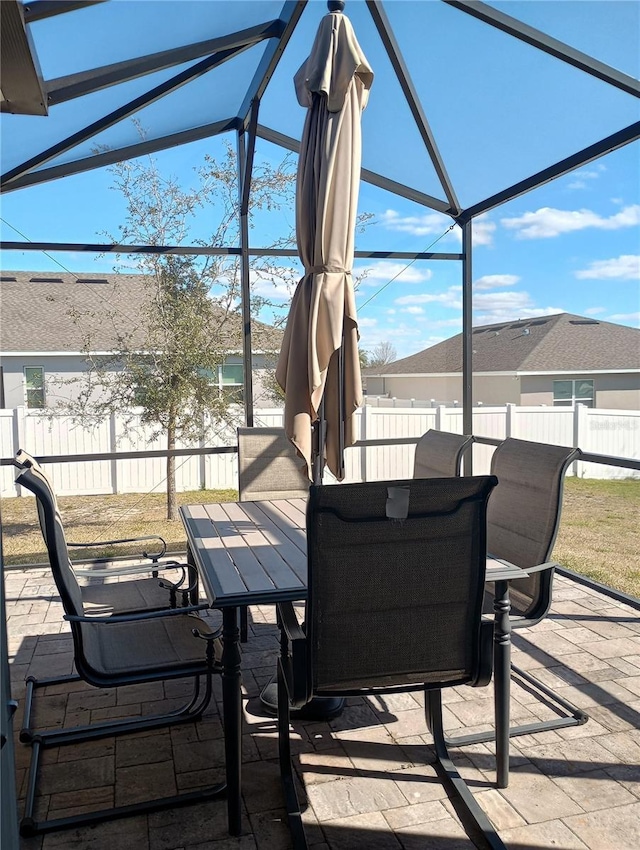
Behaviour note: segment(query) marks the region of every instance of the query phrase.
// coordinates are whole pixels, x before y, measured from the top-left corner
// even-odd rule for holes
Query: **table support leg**
[[[241,742],[242,720],[241,679],[241,657],[239,644],[238,611],[236,607],[223,608],[223,665],[222,682],[227,791],[228,823],[230,835],[241,835]]]
[[[495,622],[494,629],[494,676],[495,700],[496,756],[497,788],[507,788],[509,780],[509,752],[511,641],[509,586],[508,581],[496,581],[494,601]]]

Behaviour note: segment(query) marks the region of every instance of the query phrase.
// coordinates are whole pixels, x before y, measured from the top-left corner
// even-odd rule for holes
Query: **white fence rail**
[[[574,408],[526,407],[507,405],[498,407],[478,407],[473,410],[473,435],[502,439],[508,436],[548,443],[579,446],[585,452],[640,460],[640,411],[589,409],[579,405]],[[65,455],[158,450],[165,448],[163,441],[154,437],[148,427],[125,428],[123,417],[116,414],[94,427],[81,427],[69,417],[18,408],[0,411],[0,457],[11,458],[20,447],[37,456]],[[50,464],[47,468],[60,495],[164,492],[166,461],[163,457]],[[366,405],[357,415],[359,440],[416,438],[430,428],[462,433],[462,409],[457,407],[387,408]],[[346,451],[346,481],[385,480],[412,476],[414,446],[353,447]],[[237,462],[235,453],[176,458],[177,490],[219,489],[237,488]],[[640,473],[628,469],[591,463],[577,463],[572,474],[592,478],[640,477]],[[212,424],[206,442],[193,446],[181,444],[177,448],[236,445],[234,427]],[[14,483],[15,469],[0,466],[0,496],[5,497],[20,495]],[[474,473],[488,473],[492,446],[474,445]],[[281,408],[256,411],[255,425],[282,425],[283,417]]]

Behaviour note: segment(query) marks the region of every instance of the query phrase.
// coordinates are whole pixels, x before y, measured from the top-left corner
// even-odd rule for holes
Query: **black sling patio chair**
[[[422,478],[452,477],[460,475],[462,457],[473,441],[473,436],[455,434],[453,433],[430,429],[418,441],[415,452],[413,478]]]
[[[238,488],[240,501],[254,501],[274,499],[308,498],[310,481],[301,468],[302,460],[298,457],[294,447],[287,437],[283,427],[243,427],[237,428],[238,462]],[[246,642],[248,634],[248,618],[247,609],[244,605],[240,610],[240,637],[242,642]]]
[[[144,550],[130,559],[142,562],[135,566],[113,566],[113,560],[107,557],[91,559],[74,566],[70,559],[69,564],[77,576],[89,580],[81,588],[83,603],[95,614],[120,614],[193,604],[197,602],[197,573],[191,566],[166,557],[166,542],[158,534],[141,537],[83,543],[66,541],[67,548],[83,549],[111,547],[136,543],[145,546]],[[29,468],[36,470],[47,490],[55,508],[58,512],[57,499],[50,479],[40,464],[29,453],[20,449],[14,459],[14,465],[21,470]],[[174,582],[165,577],[160,578],[160,572],[178,572],[180,577]],[[119,577],[137,574],[142,577],[121,581],[110,581]],[[44,536],[42,511],[38,502],[38,512],[41,528]],[[146,551],[151,545],[157,550],[152,552]]]
[[[530,577],[510,582],[510,623],[512,629],[533,627],[547,616],[552,603],[552,587],[556,562],[550,560],[560,524],[565,473],[572,462],[580,459],[580,449],[508,438],[496,448],[492,458],[491,471],[499,481],[490,499],[487,517],[487,545],[489,553],[526,569]],[[510,727],[510,737],[584,724],[589,719],[587,714],[564,699],[529,673],[512,663],[512,677],[553,709],[558,716],[551,719]],[[459,745],[494,740],[493,731],[447,739],[449,744]],[[493,613],[493,586],[489,583],[485,592],[485,613]]]
[[[36,496],[41,527],[53,575],[64,610],[64,617],[70,624],[73,641],[76,675],[39,680],[32,676],[27,676],[23,725],[19,739],[32,747],[24,814],[20,827],[21,835],[28,836],[197,802],[222,794],[223,785],[149,801],[71,816],[38,821],[34,816],[40,755],[43,749],[168,726],[199,719],[212,698],[212,674],[221,672],[222,645],[218,633],[194,613],[207,607],[202,605],[103,616],[87,614],[78,582],[70,564],[64,530],[49,481],[34,464],[25,467],[16,480]],[[70,728],[42,730],[32,728],[32,711],[36,689],[74,681],[79,678],[99,689],[178,679],[193,679],[193,692],[184,706],[168,713],[108,721]]]
[[[439,772],[467,831],[478,847],[505,848],[449,757],[443,735],[441,689],[462,684],[485,686],[491,681],[493,622],[481,617],[486,563],[486,510],[488,497],[497,482],[494,476],[477,477],[426,479],[311,487],[307,515],[308,565],[308,592],[305,629],[300,626],[291,602],[277,606],[282,643],[278,667],[278,722],[280,767],[294,849],[307,847],[294,780],[290,746],[290,710],[303,706],[314,696],[330,697],[424,691],[427,726],[432,730]]]

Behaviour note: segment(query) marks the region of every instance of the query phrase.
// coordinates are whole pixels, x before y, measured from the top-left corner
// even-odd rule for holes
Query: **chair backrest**
[[[473,440],[472,436],[462,435],[430,429],[419,440],[415,451],[413,478],[422,478],[453,477],[459,475],[462,457],[464,452]]]
[[[461,478],[416,479],[358,484],[311,486],[307,514],[309,584],[306,624],[312,690],[317,693],[363,688],[404,686],[422,683],[434,688],[474,681],[479,661],[479,637],[486,562],[486,508],[488,496],[497,482],[493,475]]]
[[[310,481],[301,468],[304,463],[297,455],[296,450],[288,439],[283,428],[275,427],[239,427],[237,431],[239,492],[240,501],[254,501],[264,499],[307,497]]]
[[[60,595],[64,610],[68,614],[83,615],[82,595],[75,575],[72,569],[63,526],[54,491],[50,480],[41,467],[32,456],[20,449],[13,462],[21,471],[16,478],[16,483],[26,488],[35,495],[40,526],[48,554],[53,576]]]
[[[32,492],[36,498],[39,520],[54,580],[66,615],[85,616],[81,591],[71,565],[64,530],[55,495],[50,481],[38,463],[24,451],[19,451],[13,463],[22,469],[15,482]],[[99,632],[100,624],[82,623],[71,621],[71,628],[74,644],[74,657],[76,668],[81,676],[86,678],[87,670],[100,670],[103,666],[100,637]]]
[[[580,449],[539,443],[507,437],[496,449],[492,457],[491,470],[499,482],[490,500],[487,518],[487,543],[489,552],[524,568],[536,566],[549,561],[560,524],[564,477],[569,464],[580,456]],[[553,573],[552,568],[511,583],[510,595],[513,613],[536,622],[545,615],[551,603],[551,588]]]

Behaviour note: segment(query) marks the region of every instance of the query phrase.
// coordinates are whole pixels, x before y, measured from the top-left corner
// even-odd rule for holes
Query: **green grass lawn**
[[[640,524],[640,480],[608,481],[568,478],[566,482],[561,527],[553,555],[555,560],[572,570],[640,598],[640,547],[638,531]],[[166,497],[162,494],[128,494],[124,495],[62,497],[58,501],[69,540],[82,542],[156,534],[166,538],[170,552],[184,550],[186,544],[182,523],[166,521]],[[2,500],[2,517],[4,558],[7,564],[45,563],[46,557],[38,525],[34,499],[26,497]],[[231,501],[237,499],[237,491],[198,491],[178,493],[179,504]],[[129,546],[107,551],[87,551],[87,556],[139,553],[139,549]],[[74,550],[74,559],[84,556],[81,550]]]
[[[552,557],[567,568],[640,598],[640,481],[632,479],[613,481],[567,478],[565,485],[563,510],[560,530]]]

